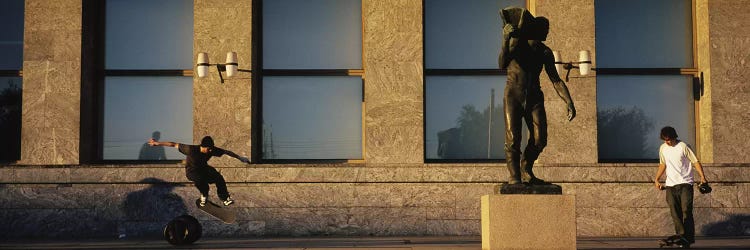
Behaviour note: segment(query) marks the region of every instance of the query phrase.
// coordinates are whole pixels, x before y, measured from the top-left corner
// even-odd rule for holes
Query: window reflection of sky
[[[653,125],[651,129],[643,135],[646,143],[646,155],[642,155],[641,159],[658,159],[658,148],[662,142],[659,138],[659,130],[665,126],[673,126],[677,131],[680,139],[695,147],[694,113],[693,115],[694,106],[691,77],[678,75],[670,76],[625,76],[599,75],[597,79],[597,106],[599,112],[619,108],[629,110],[636,108],[641,109]],[[622,141],[599,140],[600,148],[617,148],[616,144]],[[627,138],[638,135],[622,134],[615,137]],[[617,152],[605,152],[605,156],[609,154],[617,154]]]
[[[691,0],[630,0],[626,1],[610,0],[596,0],[595,5],[596,17],[596,41],[597,55],[596,66],[600,68],[689,68],[693,67],[692,50],[692,4]]]
[[[425,48],[426,68],[451,69],[493,69],[498,68],[497,59],[502,39],[502,22],[499,16],[499,10],[508,6],[526,7],[526,0],[485,0],[479,1],[425,0]]]
[[[362,124],[361,120],[362,112],[362,79],[358,76],[345,77],[337,76],[281,76],[277,77],[263,77],[263,150],[265,159],[362,159]]]
[[[0,27],[2,27],[2,32],[0,32],[0,70],[19,70],[22,68],[23,58],[23,43],[24,11],[24,0],[2,0],[3,6],[0,10]]]
[[[361,1],[357,0],[272,0],[263,2],[263,68],[269,69],[362,69],[361,58],[362,51],[361,44],[362,30]]]
[[[193,92],[192,77],[107,77],[105,81],[104,112],[104,137],[103,158],[110,160],[133,160],[138,159],[142,145],[157,131],[161,132],[161,140],[192,144],[193,114],[192,100]],[[184,159],[183,155],[173,148],[165,149],[167,159]]]
[[[193,0],[106,0],[106,29],[105,33],[106,51],[105,64],[107,69],[191,69],[193,65],[193,24]]]

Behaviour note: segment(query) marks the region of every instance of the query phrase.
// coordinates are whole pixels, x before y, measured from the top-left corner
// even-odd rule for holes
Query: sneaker
[[[231,197],[227,197],[223,202],[224,206],[228,206],[234,203],[234,201],[235,200],[231,199]]]
[[[205,196],[201,196],[200,199],[199,206],[204,207],[206,205],[207,199]]]

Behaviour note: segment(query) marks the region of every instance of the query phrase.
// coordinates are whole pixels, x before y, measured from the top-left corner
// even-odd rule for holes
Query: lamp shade
[[[591,69],[591,61],[590,54],[588,50],[583,50],[579,52],[579,66],[580,74],[584,76],[589,74],[589,73]]]
[[[237,74],[238,70],[237,56],[236,52],[228,52],[226,58],[226,69],[227,75],[228,77],[232,77]]]
[[[207,74],[209,63],[208,54],[204,52],[202,52],[198,54],[197,63],[197,71],[198,77],[205,77]]]
[[[555,68],[558,74],[560,74],[561,73],[563,68],[562,59],[560,55],[559,51],[553,51],[554,60],[555,64]]]

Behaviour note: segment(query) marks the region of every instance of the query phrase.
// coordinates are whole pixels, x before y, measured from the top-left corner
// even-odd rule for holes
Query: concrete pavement
[[[341,249],[425,250],[431,249],[442,250],[476,250],[481,249],[481,238],[477,236],[465,237],[443,236],[441,237],[326,237],[304,238],[256,238],[238,239],[202,238],[194,244],[185,246],[173,246],[161,239],[105,239],[83,240],[45,240],[23,239],[9,239],[0,241],[0,249],[105,249],[109,250],[120,249],[283,249],[306,250]],[[578,237],[577,242],[578,249],[658,249],[657,238],[620,238]],[[750,237],[698,237],[692,248],[696,249],[750,249]]]

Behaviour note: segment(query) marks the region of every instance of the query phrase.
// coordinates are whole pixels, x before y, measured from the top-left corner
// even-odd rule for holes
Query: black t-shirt
[[[180,152],[187,156],[186,159],[186,175],[190,176],[193,174],[197,174],[201,172],[205,168],[209,165],[207,163],[210,158],[214,156],[219,157],[225,154],[225,150],[217,147],[212,147],[212,150],[208,153],[204,153],[200,152],[200,146],[196,145],[179,144],[178,148],[179,152]]]

